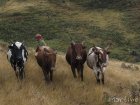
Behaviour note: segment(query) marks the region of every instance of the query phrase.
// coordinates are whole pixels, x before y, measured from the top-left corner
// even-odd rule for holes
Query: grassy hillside
[[[84,40],[88,50],[94,43],[95,45],[105,47],[107,43],[111,41],[113,42],[113,46],[111,50],[111,57],[123,60],[132,62],[136,61],[134,57],[129,55],[129,52],[136,49],[137,54],[140,50],[139,47],[140,43],[139,38],[139,30],[140,26],[139,22],[139,0],[130,1],[132,0],[122,0],[124,1],[117,0],[113,0],[109,2],[110,0],[56,0],[39,0],[41,1],[35,0],[1,0],[0,15],[0,40],[4,41],[9,42],[9,40],[17,40],[21,41],[24,40],[28,46],[37,46],[34,37],[35,33],[39,33],[43,35],[46,41],[50,46],[59,51],[65,52],[70,42],[70,36],[76,41],[80,42]],[[135,12],[136,9],[138,12]]]
[[[14,72],[6,58],[6,50],[3,50],[3,49],[7,46],[3,45],[0,47],[2,50],[0,50],[0,59],[2,59],[2,63],[0,63],[0,104],[3,105],[139,105],[140,103],[139,96],[136,95],[139,94],[140,85],[139,82],[139,75],[140,77],[139,71],[133,71],[121,68],[121,62],[115,60],[111,60],[106,72],[105,73],[105,85],[98,85],[97,86],[95,77],[93,71],[88,68],[86,64],[85,63],[84,76],[84,82],[81,82],[80,79],[74,79],[72,75],[72,73],[69,66],[66,62],[64,58],[64,55],[61,54],[57,55],[56,71],[54,73],[54,80],[52,83],[48,83],[46,84],[44,80],[43,74],[40,67],[37,64],[35,58],[33,54],[35,53],[34,50],[29,49],[29,58],[25,68],[26,76],[26,78],[22,83],[18,81],[17,80]],[[119,98],[119,99],[127,97],[128,100],[126,101],[117,102],[117,100],[113,101],[113,96],[114,97]],[[130,99],[136,99],[136,102],[130,102],[129,98]],[[112,100],[109,101],[109,99],[112,99]]]

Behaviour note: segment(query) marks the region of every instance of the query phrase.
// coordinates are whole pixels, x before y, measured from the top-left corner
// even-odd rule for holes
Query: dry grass
[[[71,71],[69,66],[66,62],[63,54],[57,55],[57,61],[56,70],[54,73],[54,80],[52,83],[46,84],[44,80],[43,74],[41,68],[38,66],[34,57],[34,51],[30,52],[29,58],[25,68],[26,76],[25,80],[22,83],[17,81],[16,77],[13,70],[10,65],[6,58],[6,50],[2,51],[3,47],[4,46],[0,46],[0,105],[111,105],[130,105],[130,103],[109,103],[103,98],[105,93],[109,94],[109,96],[115,96],[122,97],[129,96],[128,94],[132,85],[139,81],[140,74],[139,71],[129,71],[121,68],[121,62],[119,61],[111,60],[106,72],[105,73],[105,85],[97,85],[94,74],[85,64],[84,75],[84,82],[81,82],[80,79],[74,79]],[[111,10],[97,11],[91,11],[83,10],[79,7],[73,6],[77,9],[73,10],[71,9],[74,7],[70,8],[60,7],[53,4],[49,4],[46,0],[47,3],[41,3],[42,9],[43,8],[48,8],[53,11],[57,11],[62,12],[61,18],[68,20],[86,22],[88,18],[89,24],[94,24],[102,28],[106,28],[112,25],[114,25],[117,27],[127,35],[125,28],[122,23],[121,18],[123,17],[123,13]],[[0,7],[1,12],[6,13],[21,12],[26,11],[28,6],[36,6],[40,4],[37,0],[28,0],[28,2],[8,2],[4,7]],[[81,33],[87,30],[81,29]],[[70,7],[74,4],[70,4],[69,3]]]
[[[7,13],[18,12],[25,11],[26,10],[28,6],[34,6],[35,4],[31,2],[24,2],[20,3],[22,2],[17,2],[10,0],[10,1],[5,4],[5,5],[0,7],[1,12],[0,13]]]
[[[0,54],[0,61],[1,59],[0,68],[0,101],[1,105],[108,105],[107,101],[103,98],[105,93],[109,94],[111,96],[116,96],[121,97],[128,96],[129,89],[134,82],[139,81],[139,71],[130,71],[124,70],[120,68],[121,62],[113,60],[110,61],[110,64],[106,72],[105,85],[97,85],[95,79],[94,75],[90,69],[85,65],[84,74],[84,82],[81,82],[80,79],[74,79],[72,75],[72,73],[69,66],[66,62],[63,55],[61,54],[57,56],[57,62],[56,69],[57,69],[54,73],[54,81],[51,83],[45,83],[44,79],[43,74],[40,68],[37,64],[33,54],[34,52],[35,51],[30,51],[30,53],[28,61],[25,68],[26,72],[26,78],[22,83],[17,81],[15,74],[8,61],[7,62],[5,51],[1,51]],[[128,103],[119,103],[119,105],[131,105]],[[118,103],[111,103],[114,105],[118,105]]]

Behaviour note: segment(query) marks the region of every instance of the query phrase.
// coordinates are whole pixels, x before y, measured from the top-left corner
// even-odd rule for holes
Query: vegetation
[[[116,59],[129,61],[134,62],[135,60],[133,56],[128,56],[131,51],[136,49],[136,52],[139,53],[140,51],[139,47],[140,43],[139,38],[139,30],[140,26],[139,21],[139,13],[138,9],[140,4],[138,0],[122,0],[124,1],[118,0],[42,0],[39,2],[36,0],[1,0],[0,24],[0,39],[3,41],[10,42],[10,40],[16,41],[17,40],[22,41],[24,40],[27,46],[35,47],[36,43],[34,37],[37,32],[43,35],[46,41],[50,46],[59,51],[65,52],[71,41],[71,36],[74,41],[80,42],[85,41],[87,49],[94,44],[98,46],[105,47],[109,41],[113,42],[113,45],[111,49],[111,57]],[[137,10],[137,12],[134,11]]]
[[[123,68],[121,68],[121,63],[123,62],[112,60],[111,59],[108,68],[107,66],[107,71],[105,71],[105,85],[98,85],[96,82],[95,76],[92,70],[88,68],[85,63],[84,74],[84,80],[85,81],[81,82],[80,78],[74,79],[71,71],[69,66],[65,60],[64,56],[59,54],[57,57],[56,70],[54,73],[54,79],[52,83],[46,83],[41,69],[38,65],[34,56],[35,51],[32,49],[29,50],[29,57],[25,67],[26,77],[22,82],[17,81],[14,71],[6,58],[5,47],[7,46],[2,46],[0,45],[3,49],[0,53],[0,59],[2,59],[2,63],[0,63],[0,103],[3,105],[58,105],[111,105],[117,105],[115,104],[124,105],[126,104],[131,105],[138,105],[140,104],[139,100],[140,96],[135,96],[140,93],[139,92],[140,86],[136,84],[139,83],[139,75],[140,77],[139,70],[135,71]],[[111,98],[115,96],[117,98],[123,98],[127,97],[129,99],[137,99],[138,97],[138,101],[133,101],[132,102],[128,100],[126,101],[122,100],[121,102],[117,102],[115,101]]]
[[[98,8],[105,9],[115,9],[120,10],[124,9],[129,8],[136,5],[138,1],[139,0],[132,0],[134,1],[130,0],[70,0],[72,1],[82,5],[85,7],[93,9],[100,9]]]
[[[133,62],[140,61],[140,48],[139,50],[140,42],[140,26],[139,19],[140,15],[139,10],[140,4],[139,0],[0,0],[0,58],[2,62],[0,65],[0,104],[3,105],[119,105],[140,105],[140,101],[138,102],[129,102],[124,101],[117,103],[112,100],[110,101],[114,96],[119,98],[140,99],[139,92],[140,88],[139,71],[128,70],[125,68],[121,68],[122,62],[111,59],[107,68],[107,71],[105,71],[105,85],[97,85],[95,77],[92,70],[89,69],[85,63],[84,74],[84,82],[82,82],[78,79],[74,79],[71,71],[69,65],[65,62],[64,54],[72,39],[77,42],[85,41],[85,45],[87,46],[87,49],[93,46],[93,44],[97,46],[106,47],[107,43],[112,42],[111,53],[110,57],[113,58],[125,61]],[[47,44],[58,51],[56,70],[54,73],[54,79],[53,83],[45,83],[43,74],[40,67],[38,66],[34,56],[36,44],[34,37],[38,33],[42,34]],[[21,82],[17,81],[14,71],[9,63],[6,58],[6,54],[7,42],[10,43],[10,41],[24,41],[28,48],[29,53],[29,57],[25,67],[26,76],[25,80]]]

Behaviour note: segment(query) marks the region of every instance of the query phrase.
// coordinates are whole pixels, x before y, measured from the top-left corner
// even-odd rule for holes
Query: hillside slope
[[[139,71],[133,71],[121,68],[121,64],[122,62],[114,60],[111,60],[107,69],[105,73],[105,85],[97,85],[93,71],[88,68],[86,64],[85,63],[84,74],[84,82],[81,82],[80,79],[74,79],[72,75],[72,73],[69,66],[66,62],[64,56],[65,55],[59,54],[57,55],[57,59],[56,70],[54,73],[54,79],[52,83],[45,83],[42,71],[40,67],[38,66],[34,56],[34,50],[29,49],[29,58],[25,68],[26,76],[25,80],[22,82],[17,81],[15,74],[9,63],[6,58],[6,50],[2,50],[4,49],[2,48],[7,46],[2,46],[0,52],[0,57],[1,61],[0,66],[0,104],[3,105],[139,105],[140,103],[139,96],[136,95],[139,94],[140,85],[139,82],[140,82],[139,77],[140,76]],[[126,97],[127,101],[122,100],[124,101],[119,102],[115,98],[113,102],[113,97],[121,99]],[[136,102],[134,101],[131,102],[130,99],[136,99]]]
[[[140,4],[138,0],[133,1],[127,0],[120,1],[118,0],[112,0],[112,2],[108,2],[108,0],[104,1],[105,0],[75,0],[77,1],[71,0],[26,0],[27,1],[19,0],[2,0],[0,8],[0,40],[4,41],[9,42],[9,40],[17,40],[21,41],[24,40],[28,46],[35,46],[36,44],[33,36],[37,33],[44,35],[44,37],[49,45],[55,49],[65,52],[67,47],[71,41],[70,36],[76,41],[80,42],[84,40],[86,44],[87,48],[91,47],[93,44],[104,47],[106,46],[109,41],[113,42],[113,46],[111,52],[111,57],[126,61],[135,62],[135,57],[129,55],[129,51],[130,52],[134,50],[139,54],[140,49],[139,48],[140,43],[139,38],[139,30],[140,26],[139,21],[139,4]],[[89,5],[93,3],[95,5]],[[106,5],[105,7],[102,5]]]

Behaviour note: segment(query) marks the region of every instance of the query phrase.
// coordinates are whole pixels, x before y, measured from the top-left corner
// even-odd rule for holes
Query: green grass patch
[[[137,52],[139,52],[140,39],[139,34],[139,14],[135,15],[134,11],[123,11],[124,15],[123,20],[122,18],[123,23],[119,23],[125,27],[122,26],[118,27],[115,22],[113,24],[113,19],[107,22],[112,22],[110,23],[106,23],[108,27],[101,27],[95,23],[93,22],[100,21],[98,18],[96,21],[96,17],[91,23],[91,16],[94,16],[94,13],[91,15],[91,11],[89,16],[87,16],[87,19],[78,18],[76,17],[81,16],[79,13],[86,12],[85,7],[86,9],[88,8],[83,5],[88,5],[88,3],[93,2],[97,5],[97,7],[100,0],[96,1],[96,4],[94,0],[64,0],[57,0],[59,1],[53,0],[50,5],[53,7],[46,6],[45,4],[37,6],[27,6],[27,7],[24,11],[16,12],[4,13],[0,14],[0,40],[2,40],[8,42],[11,40],[16,41],[25,41],[25,44],[30,47],[34,47],[36,46],[36,42],[34,36],[38,33],[42,34],[47,44],[58,51],[65,52],[70,44],[71,40],[73,40],[77,42],[80,42],[85,41],[85,45],[87,46],[87,50],[95,44],[97,46],[103,47],[103,48],[107,46],[107,43],[111,41],[113,45],[111,49],[111,57],[117,59],[121,60],[130,61],[131,62],[133,58],[129,55],[129,51],[136,49]],[[69,12],[65,12],[65,8],[65,7],[58,8],[57,5],[52,5],[52,3],[60,3],[71,2],[81,5],[82,9],[73,12],[66,9]],[[111,2],[107,1],[107,5],[110,9],[117,8],[117,5],[122,6],[118,4],[115,4],[115,0]],[[101,18],[101,22],[106,22],[106,16],[104,19],[104,12],[98,11],[99,13],[99,17]],[[129,33],[135,33],[136,36],[130,39],[126,37],[126,32]],[[106,11],[108,11],[108,7],[104,7]],[[104,6],[103,5],[103,0],[100,5]],[[111,5],[116,5],[115,7],[111,7]],[[125,29],[121,29],[121,31],[120,32],[120,27]],[[121,1],[118,3],[122,4],[124,3],[120,3]],[[88,12],[92,10],[91,8]],[[70,18],[73,17],[76,16],[75,18]],[[126,0],[124,1],[128,1],[130,0]],[[46,2],[49,3],[51,2]],[[119,11],[119,6],[118,9]],[[84,14],[87,15],[89,14]],[[117,21],[120,22],[122,21]]]
[[[104,45],[104,41],[109,41],[109,40],[113,42],[114,44],[119,46],[120,45],[124,44],[126,40],[123,34],[123,33],[118,32],[115,30],[110,29],[106,30],[100,28],[95,26],[94,25],[91,29],[91,31],[89,35],[88,35],[90,38],[94,38],[103,39],[100,41],[102,45]]]
[[[7,1],[10,1],[8,0],[0,0],[0,6],[5,5]]]

